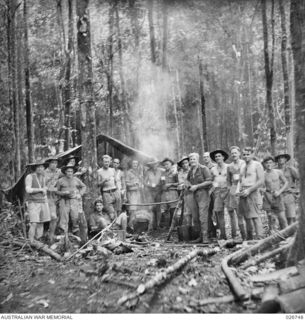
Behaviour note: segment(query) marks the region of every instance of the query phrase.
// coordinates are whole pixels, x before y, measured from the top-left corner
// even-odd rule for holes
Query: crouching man
[[[107,212],[103,211],[104,205],[103,207],[103,202],[101,199],[97,199],[94,203],[94,211],[90,214],[89,219],[89,223],[90,233],[94,235],[102,230],[112,223],[113,221],[109,214]],[[112,229],[119,230],[123,230],[126,234],[127,224],[127,215],[125,210],[123,210],[123,211],[119,216],[114,218],[115,220],[114,225],[113,223]]]

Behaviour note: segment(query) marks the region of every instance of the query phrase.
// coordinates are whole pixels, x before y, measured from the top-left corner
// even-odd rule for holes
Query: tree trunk
[[[23,8],[24,30],[24,63],[25,85],[25,96],[26,114],[27,134],[28,154],[29,162],[34,162],[34,129],[33,116],[31,96],[30,73],[29,50],[28,31],[27,18],[28,13],[27,4],[27,0],[24,0],[23,3],[24,4]]]
[[[8,69],[9,91],[9,101],[10,109],[12,112],[12,126],[14,129],[14,133],[13,137],[15,154],[15,160],[13,166],[14,170],[14,175],[15,181],[20,177],[21,171],[20,141],[20,114],[18,100],[17,73],[16,32],[16,13],[17,7],[16,0],[12,0],[7,2],[7,27],[8,63]]]
[[[289,259],[289,261],[296,262],[305,258],[305,197],[303,196],[305,193],[305,158],[304,160],[305,149],[305,73],[305,0],[291,0],[291,26],[290,24],[291,31],[292,48],[294,59],[295,81],[296,116],[296,129],[297,137],[296,141],[297,143],[296,154],[299,165],[300,179],[300,184],[299,215],[299,224],[296,236]]]
[[[203,142],[203,152],[207,151],[208,149],[208,145],[207,128],[207,124],[206,109],[205,102],[206,102],[204,94],[204,83],[203,68],[201,59],[198,56],[199,68],[199,80],[200,94],[201,108],[202,128],[202,132],[203,138],[202,136]]]
[[[156,64],[156,44],[154,28],[153,14],[153,10],[154,0],[148,0],[148,20],[149,26],[150,42],[151,60],[152,64]]]
[[[113,136],[113,43],[114,21],[114,10],[113,5],[110,0],[109,17],[109,26],[108,47],[108,64],[107,81],[108,95],[109,117],[110,133],[109,131],[110,136]]]
[[[72,117],[71,113],[72,91],[71,74],[72,62],[73,40],[73,19],[72,0],[68,0],[68,40],[67,49],[65,46],[65,64],[64,87],[63,94],[64,100],[64,110],[65,141],[65,150],[68,150],[71,144],[71,117]]]
[[[118,60],[119,67],[119,71],[121,86],[121,98],[122,106],[121,115],[122,113],[121,120],[122,126],[121,131],[121,135],[122,139],[125,143],[129,143],[129,129],[128,114],[129,110],[126,96],[126,92],[125,79],[123,68],[123,58],[122,41],[120,25],[120,19],[118,6],[119,4],[118,0],[116,2],[115,10],[116,24],[117,37],[118,49],[119,62]]]
[[[284,87],[284,102],[285,118],[286,140],[286,147],[289,154],[293,154],[293,142],[291,132],[291,111],[289,101],[289,79],[288,72],[287,49],[287,36],[286,23],[285,8],[283,0],[279,0],[279,5],[281,20],[281,32],[282,30],[281,39],[281,55],[282,67]]]
[[[168,7],[167,0],[162,0],[163,18],[163,30],[162,49],[162,70],[166,70],[167,66],[167,51],[168,33]]]
[[[267,16],[266,0],[261,0],[262,6],[262,17],[263,29],[264,51],[265,70],[266,86],[266,105],[268,112],[269,117],[270,139],[271,153],[275,155],[276,143],[275,116],[274,114],[272,98],[273,76],[274,51],[275,34],[274,33],[274,0],[272,0],[271,17],[271,28],[272,42],[271,55],[271,59],[269,59],[268,29]]]
[[[19,5],[17,13],[17,80],[18,100],[19,110],[20,118],[19,116],[20,132],[20,146],[21,168],[25,167],[27,160],[27,154],[25,148],[25,143],[24,143],[26,128],[26,123],[24,105],[24,88],[23,57],[24,56],[23,49],[23,7]]]
[[[97,179],[97,156],[96,133],[96,122],[95,107],[93,91],[93,78],[92,63],[91,44],[90,21],[88,9],[89,0],[77,0],[77,17],[78,15],[77,30],[78,56],[79,75],[78,84],[79,100],[80,104],[82,152],[82,165],[89,170],[85,176],[84,181],[88,188],[84,200],[85,211],[87,214],[90,205],[94,200],[97,195],[97,187],[96,183]]]

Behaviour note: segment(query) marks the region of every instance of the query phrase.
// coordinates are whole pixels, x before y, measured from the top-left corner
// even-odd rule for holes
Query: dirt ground
[[[212,304],[201,306],[199,302],[208,297],[221,297],[231,294],[227,281],[221,269],[220,264],[223,257],[237,249],[223,249],[218,253],[209,257],[196,257],[171,279],[159,287],[144,294],[138,299],[130,301],[122,306],[118,304],[118,300],[125,294],[135,291],[138,285],[145,282],[164,269],[192,251],[196,246],[184,247],[179,243],[175,242],[177,234],[173,234],[174,243],[166,243],[166,232],[153,234],[149,237],[152,242],[148,245],[133,245],[133,252],[117,255],[113,254],[107,255],[103,253],[78,257],[67,262],[57,262],[50,257],[28,247],[20,248],[5,244],[1,244],[0,251],[1,256],[0,285],[0,310],[4,313],[157,313],[242,313],[253,312],[257,307],[258,301],[248,301],[244,303],[236,303]]]

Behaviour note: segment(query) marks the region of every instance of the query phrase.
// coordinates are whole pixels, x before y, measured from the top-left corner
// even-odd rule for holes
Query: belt
[[[102,193],[112,193],[118,189],[116,188],[112,189],[103,191],[105,190],[102,190]]]

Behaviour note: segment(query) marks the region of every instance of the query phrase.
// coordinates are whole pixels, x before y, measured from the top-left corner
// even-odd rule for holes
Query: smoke
[[[139,143],[139,149],[159,159],[161,159],[167,156],[174,157],[175,153],[175,145],[176,141],[174,135],[169,134],[167,117],[167,108],[170,102],[172,90],[171,89],[172,81],[170,75],[162,71],[161,68],[155,66],[147,62],[141,65],[141,70],[139,84],[138,99],[134,105],[133,112],[134,118],[135,120],[136,132]]]

